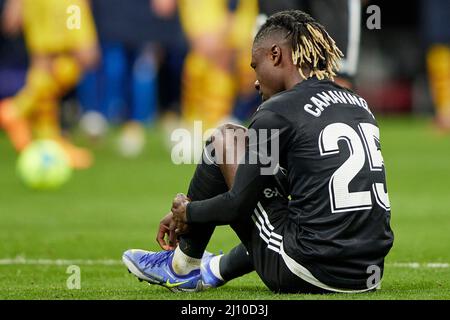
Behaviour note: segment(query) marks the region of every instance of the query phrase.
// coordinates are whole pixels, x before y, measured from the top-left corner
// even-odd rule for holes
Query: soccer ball
[[[72,169],[70,165],[69,159],[60,145],[53,141],[49,140],[36,140],[26,147],[19,156],[17,163],[17,172],[22,181],[30,188],[43,190],[56,189],[60,187],[70,179],[72,173]]]

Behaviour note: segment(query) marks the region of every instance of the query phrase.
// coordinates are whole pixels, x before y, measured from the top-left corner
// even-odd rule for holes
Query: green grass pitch
[[[336,294],[323,296],[305,295],[280,295],[269,292],[255,273],[236,279],[220,289],[194,294],[172,293],[161,287],[140,283],[126,271],[120,260],[123,251],[130,248],[158,249],[155,239],[158,222],[169,209],[173,195],[185,191],[194,166],[175,166],[171,162],[159,132],[154,129],[148,131],[149,149],[136,160],[125,160],[117,156],[112,139],[94,148],[96,163],[92,169],[76,173],[70,182],[56,192],[38,192],[25,189],[15,174],[15,156],[4,134],[0,132],[0,299],[450,299],[450,136],[442,137],[432,131],[428,119],[406,118],[379,118],[383,151],[387,171],[388,186],[392,209],[392,227],[395,233],[395,243],[387,259],[382,289],[374,293],[357,295]],[[219,227],[207,249],[211,251],[228,250],[238,243],[237,237],[227,227]],[[79,265],[81,272],[81,290],[69,290],[65,284],[69,276],[66,272],[69,264]]]

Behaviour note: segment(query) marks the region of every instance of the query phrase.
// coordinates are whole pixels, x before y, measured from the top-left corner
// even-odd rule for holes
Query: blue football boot
[[[173,250],[167,251],[153,252],[137,249],[132,249],[126,251],[123,255],[122,260],[127,267],[130,273],[136,276],[140,281],[144,280],[151,284],[156,284],[165,287],[174,292],[196,292],[202,290],[202,275],[201,277],[200,269],[191,271],[189,274],[181,276],[176,274],[172,268],[172,263],[174,252]]]
[[[212,258],[217,256],[213,254],[205,251],[201,261],[201,269],[200,267],[201,273],[202,283],[203,289],[216,288],[221,286],[225,284],[225,281],[220,279],[215,276],[211,270],[210,266],[210,262]]]

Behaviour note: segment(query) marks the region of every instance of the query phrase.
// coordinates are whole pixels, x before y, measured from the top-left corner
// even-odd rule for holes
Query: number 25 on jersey
[[[359,123],[358,128],[359,134],[355,129],[344,123],[333,123],[324,128],[319,137],[319,147],[321,156],[327,156],[339,153],[338,141],[342,140],[346,142],[350,151],[350,156],[333,174],[330,179],[329,188],[332,213],[371,209],[373,205],[372,201],[371,192],[374,194],[377,204],[386,210],[390,210],[390,204],[388,195],[385,191],[384,183],[372,183],[372,190],[353,192],[349,192],[349,184],[363,168],[367,157],[369,164],[370,171],[383,171],[384,164],[382,155],[377,145],[380,141],[379,134],[379,128],[371,123]]]

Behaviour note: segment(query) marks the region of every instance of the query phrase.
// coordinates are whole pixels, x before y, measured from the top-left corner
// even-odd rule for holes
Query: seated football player
[[[337,65],[342,54],[324,28],[308,15],[297,9],[273,14],[260,29],[254,39],[251,64],[257,75],[256,88],[262,96],[263,102],[255,113],[247,130],[231,125],[220,127],[204,147],[204,160],[197,168],[191,181],[187,195],[178,194],[173,202],[171,211],[160,223],[157,239],[164,251],[154,252],[136,249],[127,251],[122,255],[125,266],[139,279],[166,287],[174,291],[198,291],[205,288],[218,287],[239,276],[255,271],[268,288],[274,292],[293,293],[366,292],[378,288],[383,275],[385,258],[393,243],[393,235],[390,225],[390,208],[377,123],[364,99],[333,82]],[[217,225],[230,225],[242,242],[224,256],[205,253],[206,247]]]

